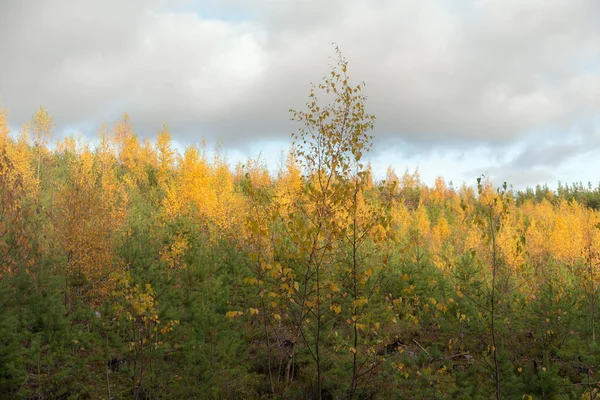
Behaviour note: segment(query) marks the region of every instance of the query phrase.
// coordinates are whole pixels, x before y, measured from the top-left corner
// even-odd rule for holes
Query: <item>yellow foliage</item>
[[[557,260],[572,266],[581,258],[581,252],[584,247],[584,239],[581,224],[583,217],[583,207],[577,203],[561,200],[554,219],[554,225],[550,237],[550,242],[553,249],[553,254]]]
[[[188,241],[186,237],[178,233],[173,239],[172,244],[164,246],[161,252],[161,258],[166,262],[170,269],[174,269],[176,270],[183,269],[187,267],[184,261],[183,262],[183,257],[190,246]]]
[[[227,318],[234,319],[239,317],[243,315],[243,312],[241,311],[230,311],[225,314],[225,315]]]
[[[169,178],[169,174],[172,173],[175,165],[176,157],[176,151],[172,148],[171,137],[167,124],[163,124],[162,130],[158,133],[155,145],[155,149],[157,156],[157,162],[158,166],[157,179],[159,186],[164,186]]]
[[[68,268],[72,278],[71,283],[72,289],[80,293],[93,304],[100,304],[111,289],[107,276],[113,272],[116,267],[113,263],[113,238],[120,226],[122,218],[120,199],[108,186],[106,191],[104,185],[108,179],[108,173],[104,175],[104,180],[98,178],[101,172],[95,157],[87,146],[81,145],[80,156],[70,161],[71,178],[67,184],[59,186],[56,201],[56,209],[54,223],[57,227],[58,242],[68,256]]]
[[[7,143],[10,138],[9,137],[8,120],[6,111],[2,109],[1,104],[0,102],[0,145]]]

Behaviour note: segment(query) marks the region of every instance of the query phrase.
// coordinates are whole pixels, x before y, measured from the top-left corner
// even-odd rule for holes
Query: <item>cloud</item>
[[[525,143],[545,132],[548,141],[559,139],[575,126],[600,115],[600,3],[596,0],[479,0],[452,2],[441,0],[408,1],[380,0],[321,1],[231,0],[199,2],[140,1],[9,1],[0,2],[0,94],[14,121],[23,122],[43,103],[61,126],[90,127],[113,121],[123,112],[129,112],[141,136],[152,136],[166,120],[180,142],[221,139],[226,146],[242,148],[260,140],[286,139],[296,127],[289,120],[288,108],[301,108],[307,97],[310,82],[318,81],[327,71],[335,40],[350,62],[351,77],[367,81],[368,110],[376,116],[376,149],[405,146],[423,152],[479,146],[510,146]],[[515,168],[527,166],[526,157],[543,158],[540,154],[530,151],[515,162]]]
[[[476,178],[483,175],[489,179],[495,187],[499,187],[505,182],[512,187],[516,189],[523,189],[527,187],[531,187],[542,182],[555,182],[556,176],[550,169],[543,167],[529,167],[525,168],[516,166],[511,163],[502,163],[500,164],[482,164],[478,167],[465,170],[463,174],[464,180],[467,184],[474,185]]]
[[[597,156],[597,152],[600,147],[600,118],[586,124],[582,124],[576,129],[570,131],[560,139],[547,141],[537,138],[524,145],[514,145],[503,152],[492,151],[497,157],[488,154],[490,161],[478,160],[476,168],[469,168],[463,176],[467,177],[482,174],[490,177],[495,184],[499,184],[504,181],[518,188],[530,187],[543,182],[551,182],[552,187],[557,181],[568,182],[594,182],[598,180],[595,172],[600,166],[600,161]]]
[[[533,167],[546,167],[557,166],[574,156],[581,153],[583,149],[581,143],[559,143],[557,144],[544,144],[536,146],[534,145],[529,146],[520,154],[516,157],[512,163],[514,167],[524,168]]]

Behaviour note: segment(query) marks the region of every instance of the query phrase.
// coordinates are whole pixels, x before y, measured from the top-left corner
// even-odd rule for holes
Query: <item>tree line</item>
[[[43,106],[17,133],[8,130],[8,113],[0,109],[0,398],[47,399],[152,399],[156,398],[357,399],[596,399],[600,390],[596,371],[600,358],[597,340],[600,222],[595,189],[578,186],[515,191],[504,185],[496,189],[482,176],[475,186],[452,187],[439,177],[431,187],[422,183],[417,171],[399,176],[390,167],[384,180],[375,180],[365,157],[372,146],[375,117],[368,113],[363,83],[351,84],[346,61],[338,50],[335,64],[322,82],[311,87],[305,109],[290,111],[299,128],[278,172],[271,174],[260,157],[232,167],[221,153],[204,145],[190,145],[181,153],[173,148],[169,127],[164,125],[153,141],[140,139],[127,113],[111,126],[101,126],[97,146],[78,136],[54,140],[54,120]]]

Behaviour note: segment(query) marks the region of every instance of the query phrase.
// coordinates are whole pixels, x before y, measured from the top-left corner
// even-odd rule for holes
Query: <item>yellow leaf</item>
[[[228,319],[229,318],[233,319],[238,317],[244,314],[243,313],[242,311],[230,311],[225,314],[225,315]]]
[[[251,285],[255,285],[257,283],[257,279],[255,278],[244,278],[244,282],[249,284]]]

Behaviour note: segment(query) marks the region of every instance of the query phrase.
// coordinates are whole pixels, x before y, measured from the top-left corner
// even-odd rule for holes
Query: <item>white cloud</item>
[[[153,135],[166,120],[181,142],[196,141],[202,136],[210,140],[222,139],[225,145],[242,149],[259,140],[285,140],[296,126],[290,123],[287,109],[303,107],[311,81],[318,81],[327,71],[335,40],[350,62],[351,77],[368,82],[369,110],[377,116],[377,149],[402,147],[426,153],[436,149],[459,150],[500,146],[517,148],[540,138],[558,140],[600,115],[600,3],[596,0],[478,0],[451,2],[446,0],[402,1],[389,0],[357,1],[208,0],[200,4],[189,1],[77,1],[58,0],[25,2],[10,0],[0,3],[0,94],[14,124],[26,120],[42,102],[55,116],[60,126],[92,126],[115,120],[121,112],[129,112],[142,136]]]

